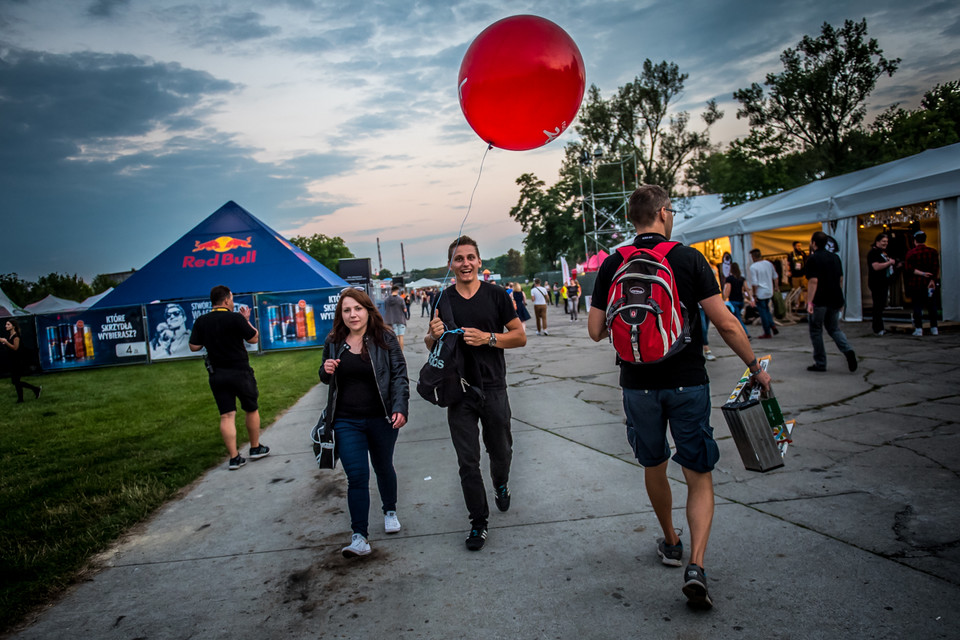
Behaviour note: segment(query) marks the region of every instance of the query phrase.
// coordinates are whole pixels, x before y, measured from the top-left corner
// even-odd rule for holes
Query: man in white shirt
[[[535,278],[534,284],[531,290],[532,295],[537,328],[537,335],[541,335],[541,324],[542,326],[542,335],[549,335],[547,328],[547,309],[549,302],[549,293],[547,289],[541,285],[541,281]]]
[[[769,339],[779,332],[775,327],[770,308],[770,301],[778,288],[776,271],[772,263],[763,259],[759,249],[754,249],[750,252],[753,262],[749,268],[750,282],[763,328],[763,334],[758,337],[762,339]]]

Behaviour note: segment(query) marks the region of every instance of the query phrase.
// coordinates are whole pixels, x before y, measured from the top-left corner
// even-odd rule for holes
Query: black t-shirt
[[[439,317],[446,322],[450,320],[445,316],[445,308],[448,301],[453,313],[453,322],[459,328],[474,328],[485,332],[502,333],[509,322],[517,316],[511,299],[503,288],[481,281],[479,290],[469,299],[463,298],[456,290],[455,285],[446,288],[439,299],[438,306],[440,312]],[[475,384],[475,380],[470,380],[470,372],[479,371],[482,389],[506,389],[506,372],[504,350],[498,347],[483,346],[473,347],[463,343],[466,373],[468,381]]]
[[[713,269],[700,252],[678,243],[666,256],[673,271],[681,302],[686,310],[686,322],[690,329],[691,342],[676,354],[659,363],[649,364],[637,364],[621,362],[620,385],[625,388],[636,389],[664,389],[707,384],[709,380],[702,351],[703,339],[698,305],[700,301],[721,293]],[[615,273],[622,263],[622,259],[618,251],[605,259],[598,272],[590,305],[606,312],[608,293]],[[633,246],[650,248],[668,240],[661,234],[646,233],[637,236]]]
[[[844,298],[841,286],[841,280],[843,273],[840,257],[826,249],[819,249],[810,256],[805,266],[805,274],[808,279],[817,278],[817,285],[813,302],[815,306],[821,306],[836,309],[844,306]]]
[[[337,391],[338,397],[336,409],[337,417],[356,418],[366,418],[381,417],[386,415],[383,402],[380,395],[372,365],[369,360],[364,360],[362,356],[351,351],[344,351],[340,358],[340,363],[336,371],[337,379]]]
[[[743,288],[745,279],[730,275],[725,279],[725,284],[730,284],[731,286],[728,300],[732,302],[744,303]]]
[[[872,287],[886,283],[889,278],[889,266],[879,270],[875,270],[872,265],[875,263],[885,263],[889,258],[882,250],[876,247],[872,247],[868,252],[866,259],[866,266],[868,274],[868,284]]]
[[[242,369],[249,368],[249,361],[244,341],[252,339],[256,335],[256,331],[247,320],[238,312],[216,309],[198,317],[193,326],[189,343],[205,347],[211,364],[214,369]]]

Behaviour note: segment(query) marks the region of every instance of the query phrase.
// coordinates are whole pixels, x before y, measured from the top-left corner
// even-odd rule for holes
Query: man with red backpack
[[[666,436],[668,424],[676,449],[673,460],[681,465],[687,485],[686,515],[691,537],[691,550],[682,590],[693,606],[712,607],[704,571],[704,556],[714,513],[714,496],[711,472],[720,456],[709,421],[711,409],[709,385],[702,348],[703,340],[698,303],[723,339],[749,367],[755,383],[769,390],[770,378],[758,365],[748,339],[738,320],[726,309],[711,267],[697,250],[669,241],[675,216],[668,193],[657,185],[642,185],[630,197],[628,215],[638,234],[632,246],[622,248],[603,261],[597,275],[588,318],[588,334],[595,341],[611,336],[617,352],[628,439],[644,471],[645,487],[665,537],[658,540],[657,552],[664,565],[682,567],[683,545],[673,526],[671,487],[666,473],[671,451]]]

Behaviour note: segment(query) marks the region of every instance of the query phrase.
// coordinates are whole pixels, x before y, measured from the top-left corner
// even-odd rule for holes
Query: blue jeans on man
[[[771,298],[762,299],[758,297],[756,307],[760,317],[763,329],[763,335],[769,337],[771,336],[775,328],[774,321],[770,308]]]
[[[814,306],[812,315],[808,318],[810,338],[813,346],[815,367],[826,369],[826,353],[823,338],[824,328],[836,344],[839,350],[846,356],[849,364],[853,353],[853,349],[844,333],[839,327],[839,320],[840,308],[830,308],[823,306]],[[851,364],[851,370],[857,368]]]

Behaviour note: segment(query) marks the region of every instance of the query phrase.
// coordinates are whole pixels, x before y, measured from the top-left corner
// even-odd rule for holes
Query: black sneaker
[[[239,454],[235,457],[230,459],[228,466],[228,470],[235,470],[246,464],[246,459]]]
[[[495,503],[497,507],[501,512],[505,512],[509,510],[511,502],[511,496],[507,484],[503,484],[495,489]]]
[[[815,364],[807,367],[808,372],[809,371],[816,372],[824,372],[827,370],[825,366]]]
[[[249,451],[249,455],[252,460],[256,460],[264,457],[268,455],[270,450],[267,446],[261,444],[256,447],[251,447]]]
[[[858,362],[854,350],[851,350],[844,353],[846,357],[848,365],[849,371],[853,372],[857,370],[858,366]]]
[[[677,545],[667,545],[664,538],[657,538],[657,553],[661,560],[662,564],[669,566],[678,567],[682,566],[682,560],[683,548],[682,541],[678,541]]]
[[[467,549],[473,551],[479,551],[484,547],[487,534],[487,528],[485,527],[472,528],[468,537],[465,542]]]
[[[684,594],[688,599],[688,604],[695,607],[708,609],[712,608],[713,604],[707,589],[707,584],[705,573],[703,569],[697,565],[693,564],[689,564],[686,568],[684,580],[685,580],[682,590]]]

